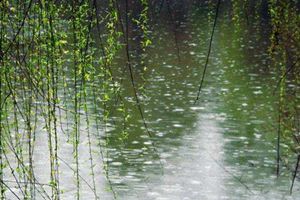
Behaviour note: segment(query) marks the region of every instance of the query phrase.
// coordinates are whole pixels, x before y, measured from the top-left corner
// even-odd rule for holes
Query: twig
[[[295,169],[293,176],[292,183],[290,189],[290,194],[292,194],[293,186],[294,186],[295,178],[296,178],[299,165],[300,159],[300,155],[298,155],[296,164]]]
[[[216,8],[216,12],[214,22],[212,31],[210,39],[209,46],[208,50],[205,64],[201,80],[200,85],[199,87],[197,96],[195,101],[194,104],[199,100],[200,93],[202,88],[204,79],[206,72],[208,64],[209,58],[210,56],[212,43],[214,34],[217,21],[219,11],[220,1],[221,0],[218,0]]]
[[[273,91],[273,95],[274,95],[283,79],[284,79],[291,70],[295,67],[298,62],[300,58],[298,58],[285,72],[281,77],[277,83],[277,84],[274,90]]]

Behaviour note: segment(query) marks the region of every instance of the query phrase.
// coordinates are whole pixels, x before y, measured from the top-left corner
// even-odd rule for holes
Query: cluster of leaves
[[[118,51],[123,47],[121,40],[123,33],[120,29],[120,12],[117,1],[111,0],[99,7],[97,1],[73,1],[60,4],[54,1],[10,1],[4,0],[0,2],[1,23],[0,32],[0,88],[0,123],[0,199],[5,199],[7,190],[15,196],[22,195],[24,199],[34,199],[37,193],[44,198],[59,199],[61,193],[59,180],[61,159],[58,154],[60,147],[59,134],[66,133],[73,145],[73,153],[75,168],[73,169],[77,191],[77,199],[80,199],[80,182],[79,147],[82,133],[80,128],[83,117],[87,125],[86,131],[88,139],[91,165],[91,173],[94,178],[92,151],[91,147],[92,143],[89,127],[91,116],[88,104],[89,95],[94,96],[94,110],[97,120],[102,117],[104,125],[109,120],[112,109],[122,113],[124,130],[121,134],[123,139],[129,136],[126,130],[126,123],[129,118],[125,104],[120,96],[121,83],[114,79],[111,67]],[[33,171],[35,163],[33,157],[37,130],[46,135],[49,155],[50,179],[47,184],[52,190],[50,196],[37,181]],[[140,18],[136,21],[143,31],[144,35],[142,45],[144,49],[150,44],[147,12],[149,8],[146,0],[141,0],[142,10]],[[13,175],[19,190],[16,194],[5,182],[5,170]],[[73,125],[71,130],[63,128],[62,111],[65,118],[72,121]],[[7,154],[14,155],[17,165],[13,166],[13,161],[7,158]],[[92,187],[97,200],[95,180]],[[103,108],[103,113],[97,113],[97,107]],[[86,88],[94,88],[92,93]],[[57,129],[60,123],[61,131]]]
[[[298,154],[300,153],[300,143],[299,136],[300,130],[299,123],[300,119],[299,106],[299,102],[300,98],[299,93],[299,55],[298,53],[300,49],[299,43],[300,37],[300,29],[298,25],[299,21],[299,10],[296,2],[292,1],[287,2],[278,0],[273,0],[269,2],[269,11],[271,18],[272,31],[271,38],[271,45],[269,50],[274,59],[274,63],[281,72],[281,75],[278,80],[279,108],[279,113],[280,117],[279,121],[281,129],[280,131],[283,137],[283,143],[287,144],[288,147]]]

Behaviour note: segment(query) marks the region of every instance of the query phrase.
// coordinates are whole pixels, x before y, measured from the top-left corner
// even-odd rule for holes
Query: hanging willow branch
[[[124,31],[124,27],[123,22],[121,18],[120,14],[118,15],[121,26],[122,31],[124,35],[125,44],[127,61],[127,66],[129,70],[131,83],[133,90],[137,106],[138,106],[138,109],[143,122],[143,124],[149,137],[152,137],[152,135],[149,130],[145,119],[144,114],[142,110],[141,103],[137,93],[138,93],[136,87],[134,79],[132,67],[131,62],[131,58],[129,52],[129,40],[128,31],[129,27],[128,10],[128,0],[126,0],[126,7],[125,24],[126,32]],[[118,9],[118,13],[120,13],[120,11],[118,3],[115,1],[116,8]]]
[[[27,18],[29,14],[29,12],[31,8],[33,0],[30,0],[29,4],[25,12],[25,14],[23,18],[20,26],[19,26],[17,31],[7,48],[3,52],[1,51],[0,59],[1,61],[8,52],[9,52],[17,38],[24,26]]]
[[[204,79],[206,72],[207,68],[210,55],[211,51],[212,43],[215,30],[217,20],[219,11],[220,4],[220,0],[218,0],[216,8],[216,13],[215,15],[213,27],[210,39],[209,46],[208,50],[205,64],[204,69],[202,75],[201,81],[199,87],[197,95],[195,102],[196,103],[199,98],[200,94],[203,84]]]
[[[129,70],[130,75],[130,79],[134,94],[136,102],[141,118],[143,122],[144,127],[149,138],[152,138],[153,136],[151,132],[149,130],[148,125],[145,119],[140,100],[138,96],[138,92],[136,88],[135,79],[134,81],[133,71],[131,63],[131,59],[129,51],[129,34],[128,30],[129,28],[129,24],[128,11],[129,13],[128,6],[128,0],[126,0],[125,3],[125,14],[126,12],[125,19],[125,28],[124,28],[124,24],[121,18],[119,4],[118,6],[118,2],[114,1],[114,3],[116,7],[119,14],[118,15],[118,19],[121,26],[121,30],[122,30],[125,43],[125,48],[127,60],[127,66]],[[158,159],[160,164],[160,168],[163,169],[161,160],[159,154],[159,153],[156,148],[154,141],[151,141],[151,144],[156,155]],[[126,30],[123,29],[125,29],[126,27]]]
[[[290,189],[290,194],[292,194],[292,192],[294,184],[297,174],[299,166],[300,159],[300,155],[298,155],[296,164],[293,176],[292,183]]]

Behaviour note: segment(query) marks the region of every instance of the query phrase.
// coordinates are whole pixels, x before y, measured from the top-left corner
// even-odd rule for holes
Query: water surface
[[[269,66],[270,58],[267,53],[269,42],[266,22],[258,21],[250,25],[233,23],[230,17],[230,11],[224,8],[220,14],[213,42],[208,68],[199,101],[195,102],[196,96],[204,66],[212,24],[212,20],[207,20],[207,9],[191,7],[175,12],[172,17],[163,9],[162,18],[153,23],[153,44],[144,53],[139,46],[139,35],[132,29],[130,47],[136,85],[145,87],[139,93],[145,119],[152,137],[147,134],[135,100],[123,51],[119,52],[113,68],[115,78],[122,81],[121,95],[127,112],[130,116],[125,125],[120,112],[114,111],[105,126],[101,121],[103,109],[99,104],[94,108],[93,97],[88,96],[90,121],[87,127],[83,111],[80,129],[79,160],[81,180],[81,195],[83,199],[91,199],[95,197],[92,187],[93,178],[91,174],[87,133],[91,134],[92,153],[94,166],[96,192],[100,199],[113,199],[111,187],[116,194],[117,199],[135,200],[152,199],[192,200],[197,199],[295,199],[300,196],[297,182],[294,191],[290,196],[291,173],[283,167],[280,176],[276,178],[276,138],[277,102],[273,92],[278,76],[277,72]],[[60,171],[60,187],[63,192],[62,199],[73,199],[76,192],[74,173],[73,145],[68,141],[73,127],[72,114],[62,112],[59,143]],[[46,144],[47,136],[41,127],[37,136],[34,155],[35,165],[35,175],[41,184],[49,181],[48,152]],[[126,138],[120,134],[125,127],[127,132]],[[106,163],[108,180],[103,168]],[[92,95],[92,87],[87,89]],[[141,70],[147,66],[147,71]],[[45,187],[46,192],[50,189]]]

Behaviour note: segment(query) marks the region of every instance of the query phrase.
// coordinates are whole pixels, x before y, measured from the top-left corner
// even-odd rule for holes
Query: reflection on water
[[[153,46],[143,55],[138,49],[138,40],[132,39],[132,50],[136,81],[138,85],[143,83],[140,66],[143,60],[148,69],[143,74],[145,88],[142,100],[145,117],[153,138],[149,138],[145,130],[139,113],[135,104],[129,79],[125,78],[122,83],[125,89],[120,92],[130,117],[126,125],[128,134],[126,138],[119,137],[123,128],[122,119],[117,112],[113,114],[113,119],[105,126],[108,133],[104,134],[104,125],[98,131],[94,115],[103,112],[99,109],[91,115],[89,130],[92,136],[92,151],[94,166],[96,193],[102,199],[113,199],[103,170],[103,161],[108,164],[108,175],[118,199],[219,199],[295,199],[300,193],[296,190],[290,197],[288,190],[290,183],[290,173],[285,171],[278,179],[275,175],[275,133],[272,126],[276,121],[275,110],[276,100],[272,94],[272,87],[276,82],[276,73],[268,69],[269,58],[267,53],[268,40],[261,25],[235,27],[230,21],[226,10],[222,12],[218,23],[208,70],[199,102],[194,103],[207,50],[210,24],[204,9],[186,8],[189,12],[179,13],[165,10],[161,13],[166,17],[159,20],[153,31]],[[77,190],[74,181],[74,169],[72,145],[67,143],[69,134],[60,133],[59,155],[62,159],[60,163],[60,185],[63,192],[62,199],[72,199]],[[86,199],[94,198],[91,184],[93,180],[91,175],[87,132],[87,125],[83,119],[81,125],[81,140],[79,153],[82,196]],[[48,163],[48,149],[45,143],[47,134],[39,134],[36,139],[35,154],[35,175],[41,183],[47,183],[49,170],[44,163]],[[124,66],[124,58],[120,55],[115,64],[116,72]],[[103,157],[99,154],[99,139],[102,145]],[[122,70],[116,76],[121,76],[129,72]],[[65,127],[70,122],[64,122]]]
[[[268,39],[262,26],[235,27],[229,23],[226,12],[222,13],[213,44],[213,50],[204,88],[199,103],[193,105],[200,77],[201,67],[204,63],[207,47],[208,25],[202,10],[195,10],[186,15],[176,28],[175,36],[173,21],[169,20],[162,20],[154,33],[154,44],[145,56],[149,68],[144,76],[146,80],[146,98],[144,102],[145,115],[152,132],[156,134],[155,143],[163,163],[163,175],[161,175],[159,165],[149,148],[148,138],[144,133],[138,112],[133,106],[131,123],[128,139],[122,142],[109,143],[114,151],[110,156],[113,161],[118,162],[118,166],[112,165],[110,169],[111,174],[115,175],[115,188],[119,193],[121,199],[263,199],[267,198],[278,199],[292,199],[297,196],[297,191],[291,196],[287,193],[290,183],[289,172],[285,172],[277,179],[275,175],[275,133],[272,126],[276,121],[275,110],[276,100],[272,93],[272,86],[276,83],[274,71],[268,69],[269,58],[267,52]],[[179,47],[180,60],[179,61],[177,47]],[[111,132],[111,138],[118,133]],[[173,41],[176,36],[178,42]],[[127,89],[131,91],[129,83]]]

